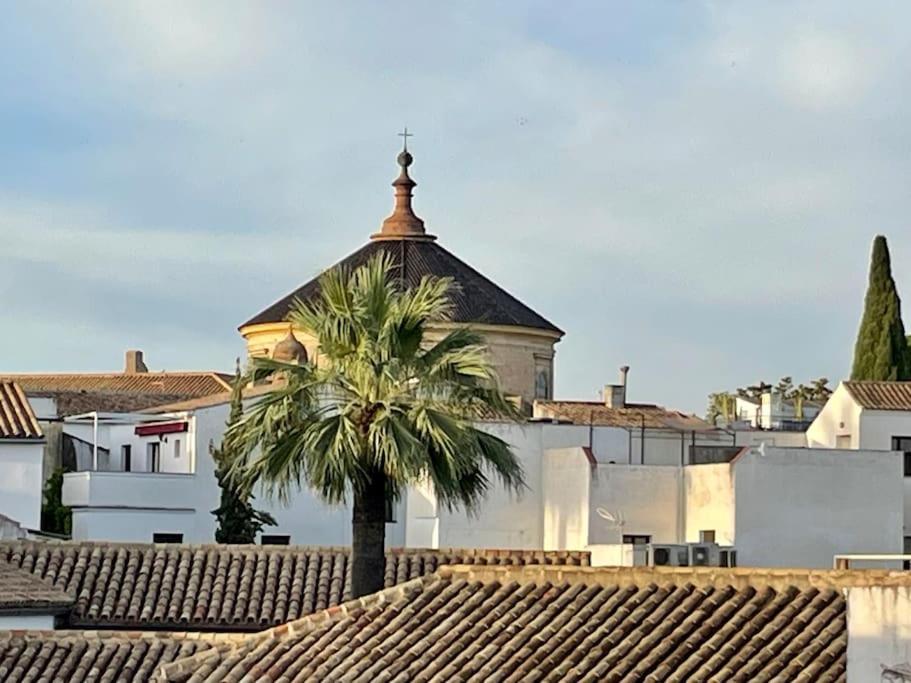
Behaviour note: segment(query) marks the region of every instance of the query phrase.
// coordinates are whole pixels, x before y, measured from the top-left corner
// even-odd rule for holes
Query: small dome
[[[290,363],[292,362],[300,364],[306,363],[308,359],[307,351],[305,347],[294,335],[290,329],[287,336],[275,345],[272,352],[272,359],[279,361]]]

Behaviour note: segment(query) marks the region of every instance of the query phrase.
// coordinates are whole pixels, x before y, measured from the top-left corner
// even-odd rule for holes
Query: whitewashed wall
[[[678,543],[681,496],[681,485],[682,469],[678,467],[629,465],[599,465],[593,475],[589,503],[589,518],[590,524],[588,538],[589,544],[611,544],[620,543],[623,535],[650,535],[654,543]],[[605,519],[605,512],[611,519]]]
[[[582,448],[549,449],[545,452],[543,462],[542,490],[543,498],[543,529],[542,546],[544,550],[584,550],[589,544],[590,507],[589,503],[592,474],[592,465]]]
[[[747,566],[831,568],[834,555],[848,553],[898,553],[902,550],[903,495],[902,459],[897,453],[822,449],[785,449],[769,448],[762,454],[756,449],[740,457],[734,465],[735,537],[739,564]]]
[[[42,494],[42,475],[44,442],[5,440],[0,440],[0,497],[0,513],[20,523],[22,527],[39,530]]]
[[[808,429],[807,434],[808,445],[812,447],[833,448],[848,448],[857,449],[861,447],[859,438],[861,410],[852,397],[843,383],[840,383]]]
[[[848,633],[847,656],[847,681],[878,681],[887,679],[881,678],[882,666],[905,664],[911,661],[911,588],[904,586],[892,587],[873,586],[869,587],[851,587],[847,589],[847,619]]]
[[[690,542],[699,542],[701,531],[715,531],[715,542],[721,545],[733,545],[735,541],[735,505],[733,467],[730,463],[696,465],[685,468],[684,476],[685,488],[685,541]]]
[[[213,542],[213,538],[199,536],[197,532],[198,517],[194,509],[173,509],[151,508],[137,509],[107,508],[74,508],[72,519],[72,539],[77,540],[100,540],[122,542],[152,542],[155,533],[182,533],[184,542]]]

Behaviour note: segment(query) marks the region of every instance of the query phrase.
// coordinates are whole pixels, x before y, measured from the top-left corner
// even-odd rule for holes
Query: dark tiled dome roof
[[[452,297],[454,308],[452,318],[453,322],[527,327],[562,334],[560,329],[434,241],[417,239],[385,239],[371,241],[332,267],[342,266],[352,269],[364,264],[373,256],[381,252],[389,253],[400,270],[400,276],[408,288],[417,285],[423,276],[452,277],[458,286]],[[314,278],[245,322],[241,327],[258,324],[281,322],[285,320],[295,299],[306,301],[314,300],[319,294],[319,278]]]

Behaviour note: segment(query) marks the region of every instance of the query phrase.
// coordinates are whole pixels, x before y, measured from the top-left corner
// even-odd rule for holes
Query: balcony
[[[195,508],[194,501],[197,486],[195,474],[136,472],[80,471],[65,474],[62,491],[63,505],[76,508],[123,508],[177,510],[191,510]]]

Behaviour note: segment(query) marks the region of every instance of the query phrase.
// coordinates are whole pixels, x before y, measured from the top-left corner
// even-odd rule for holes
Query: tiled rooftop
[[[38,681],[74,683],[104,682],[111,683],[147,683],[163,665],[211,648],[226,637],[208,634],[52,631],[8,631],[0,633],[0,681],[7,683]]]
[[[17,383],[9,381],[0,381],[0,439],[42,439],[43,435],[34,413],[22,389]]]
[[[349,549],[293,546],[162,545],[77,542],[18,542],[0,544],[0,558],[72,594],[76,599],[68,623],[80,627],[165,628],[180,630],[261,630],[336,605],[350,598]],[[441,550],[388,552],[385,584],[389,586],[432,573],[445,564],[523,565],[528,564],[589,564],[588,553],[576,552]]]
[[[433,681],[784,681],[823,683],[845,680],[847,636],[845,600],[833,573],[699,569],[642,569],[443,567],[436,573],[216,649],[208,650],[162,668],[165,680],[196,683],[235,682],[397,681],[402,683]]]
[[[887,381],[846,381],[844,383],[849,392],[861,407],[872,410],[911,411],[911,382]]]
[[[552,400],[535,400],[533,409],[535,418],[547,418],[566,421],[577,424],[629,428],[670,429],[685,431],[712,431],[714,427],[698,417],[677,411],[667,409],[657,405],[628,403],[624,408],[606,406],[603,402],[572,401]]]
[[[0,558],[0,612],[7,610],[48,611],[63,611],[68,609],[75,600],[63,590],[23,569]]]
[[[138,373],[74,373],[52,374],[15,374],[0,376],[0,378],[18,382],[26,392],[87,391],[135,393],[155,393],[169,395],[180,395],[197,397],[230,390],[231,375],[212,372],[142,372]]]
[[[391,240],[387,241],[371,241],[331,268],[343,267],[354,270],[379,253],[389,254],[395,262],[397,274],[408,287],[415,287],[424,276],[451,277],[457,286],[450,296],[453,309],[451,318],[452,322],[527,327],[562,335],[562,331],[525,304],[435,242],[431,241]],[[259,324],[280,322],[286,320],[295,300],[310,302],[318,297],[320,290],[318,277],[309,281],[245,322],[241,327]]]

